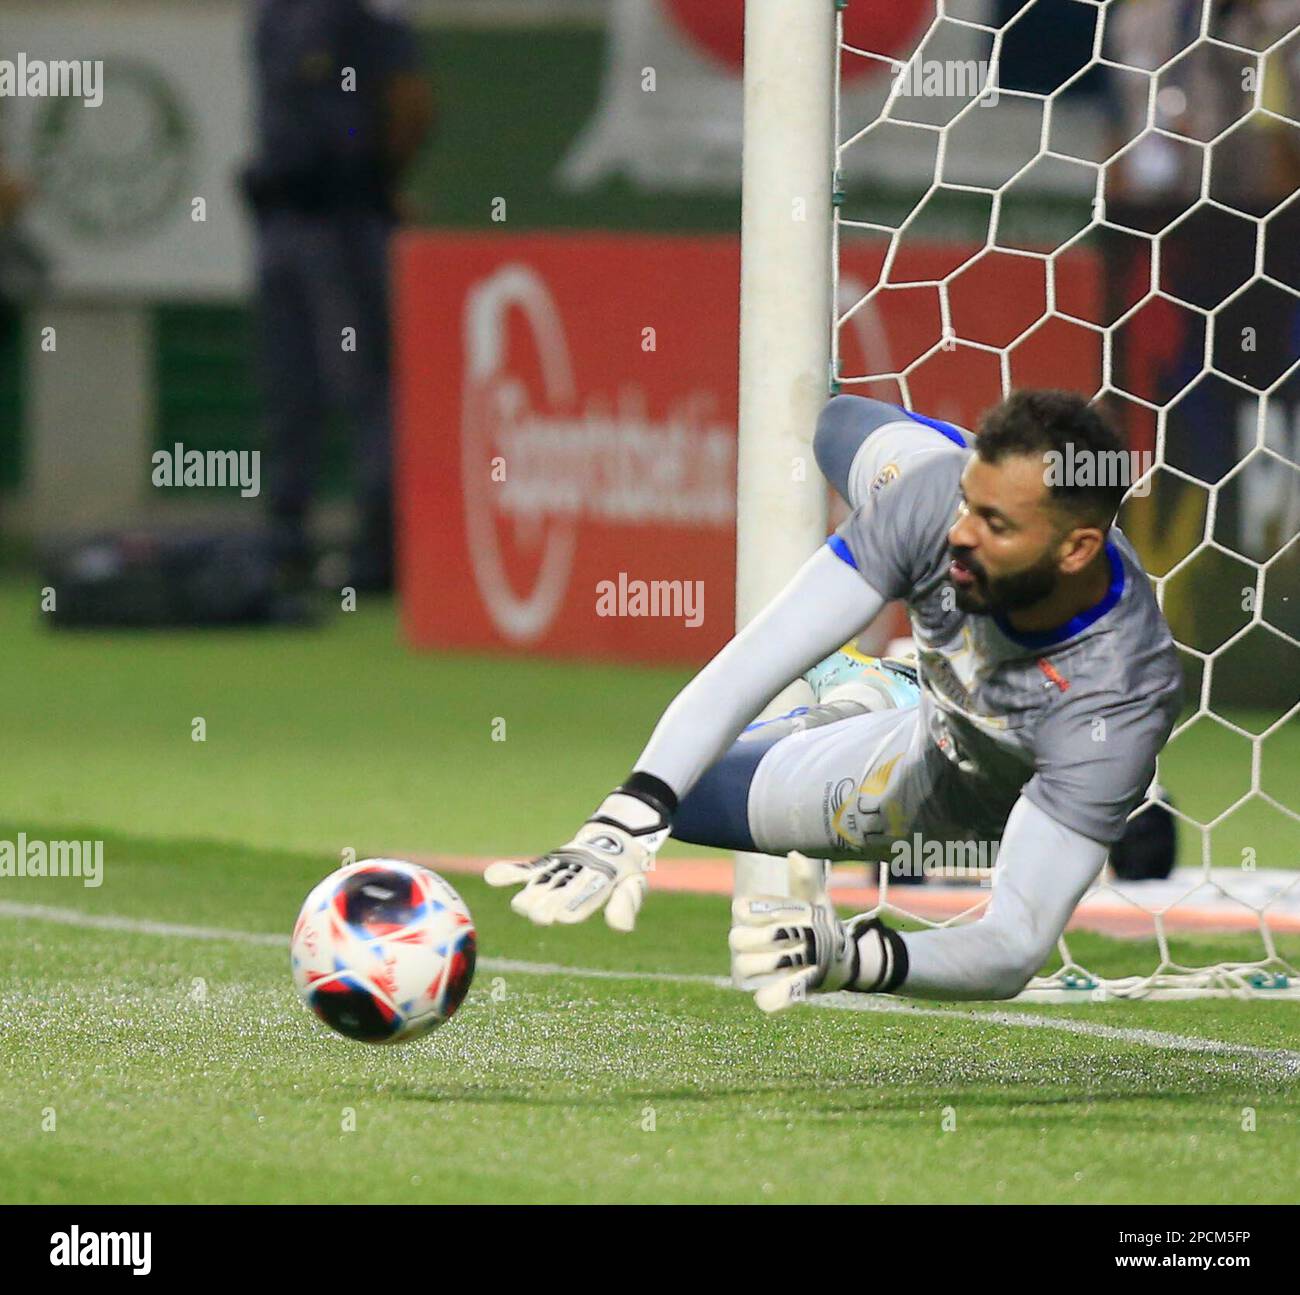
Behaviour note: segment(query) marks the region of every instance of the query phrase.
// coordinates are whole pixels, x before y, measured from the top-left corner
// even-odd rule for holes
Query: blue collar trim
[[[1120,601],[1125,587],[1125,576],[1122,558],[1112,542],[1108,540],[1105,546],[1111,569],[1111,581],[1107,592],[1099,602],[1089,609],[1076,615],[1063,625],[1051,630],[1036,632],[1018,632],[998,613],[993,619],[1004,635],[1019,645],[1031,649],[1039,649],[1054,646],[1078,635],[1105,615]]]
[[[838,532],[832,534],[827,541],[829,548],[845,563],[855,570],[859,570],[858,565],[847,543]]]
[[[900,405],[895,406],[908,418],[939,432],[959,447],[965,449],[969,447],[966,436],[952,424],[906,409]]]

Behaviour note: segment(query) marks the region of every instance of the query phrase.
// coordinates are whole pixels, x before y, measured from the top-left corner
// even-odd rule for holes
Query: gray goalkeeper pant
[[[918,706],[869,712],[858,702],[830,702],[749,728],[682,801],[674,822],[674,838],[692,843],[780,856],[793,849],[814,857],[875,860],[895,857],[894,843],[915,838],[944,842],[996,843],[1013,802],[966,778],[961,778],[928,738]]]

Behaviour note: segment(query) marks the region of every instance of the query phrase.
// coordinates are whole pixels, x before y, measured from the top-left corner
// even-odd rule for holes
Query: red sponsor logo
[[[429,648],[492,648],[560,656],[702,664],[732,636],[734,621],[739,244],[733,238],[590,234],[510,236],[419,231],[400,238],[395,266],[398,501],[404,627],[412,643]],[[884,242],[846,247],[841,255],[842,373],[906,373],[906,390],[897,379],[845,389],[894,401],[967,427],[1002,395],[998,356],[964,341],[1000,346],[1043,310],[1043,285],[1034,263],[970,245],[914,243],[899,251],[886,274]],[[1048,323],[1010,355],[1013,383],[1093,389],[1094,345]],[[698,587],[703,595],[702,625],[682,617],[599,614],[599,591],[623,581]],[[1097,263],[1081,253],[1055,262],[1057,289],[1076,307],[1096,296]],[[936,281],[947,276],[956,343],[943,345]]]
[[[1037,663],[1040,669],[1049,681],[1053,684],[1062,692],[1068,691],[1070,684],[1046,658],[1039,658]]]

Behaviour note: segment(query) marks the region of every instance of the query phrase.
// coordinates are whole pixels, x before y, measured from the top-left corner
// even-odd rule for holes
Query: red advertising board
[[[396,264],[396,398],[401,579],[406,633],[418,647],[479,648],[644,662],[703,662],[728,640],[733,629],[739,250],[735,239],[592,234],[509,236],[415,232],[400,239]],[[1043,311],[1042,263],[946,245],[913,248],[891,270],[891,282],[921,284],[970,261],[950,282],[950,314],[958,340],[914,369],[909,394],[916,409],[969,425],[999,394],[998,356],[964,342],[1006,345]],[[897,372],[942,338],[937,288],[904,286],[880,296],[845,329],[846,371]],[[1011,352],[1012,381],[1093,390],[1096,385],[1096,335],[1052,319]],[[1058,265],[1057,292],[1095,306],[1096,267],[1084,258]],[[876,283],[880,248],[847,249],[841,267],[850,291]],[[896,387],[871,391],[897,400]]]

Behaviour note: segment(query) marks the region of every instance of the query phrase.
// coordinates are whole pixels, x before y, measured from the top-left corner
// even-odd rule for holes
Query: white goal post
[[[811,434],[828,391],[832,337],[832,229],[829,219],[833,181],[836,19],[830,0],[747,0],[745,7],[744,138],[742,172],[736,629],[750,621],[819,545],[827,534],[827,496],[812,457]],[[785,860],[744,853],[736,857],[736,894],[786,893]],[[766,714],[778,714],[808,700],[810,692],[799,682],[775,697]]]
[[[1061,968],[1031,982],[1022,999],[1088,1003],[1118,998],[1250,997],[1276,1001],[1300,999],[1300,972],[1278,949],[1277,938],[1300,936],[1300,852],[1290,854],[1269,888],[1215,838],[1231,816],[1252,802],[1292,832],[1300,823],[1296,802],[1261,776],[1263,744],[1300,716],[1300,691],[1258,727],[1215,710],[1212,682],[1225,654],[1253,630],[1300,651],[1294,625],[1265,617],[1265,581],[1300,554],[1294,505],[1284,505],[1266,553],[1225,549],[1218,526],[1224,494],[1249,467],[1284,475],[1297,465],[1272,433],[1285,384],[1299,385],[1300,357],[1292,354],[1270,379],[1243,381],[1215,368],[1216,321],[1254,285],[1300,298],[1300,285],[1280,280],[1264,260],[1265,230],[1283,207],[1242,212],[1225,204],[1221,176],[1242,151],[1239,127],[1300,129],[1300,21],[1285,3],[1255,7],[1250,31],[1227,27],[1215,0],[1187,0],[1198,26],[1181,45],[1126,62],[1113,51],[1117,6],[1109,0],[1077,0],[1096,14],[1090,53],[1083,65],[1050,90],[1009,89],[999,81],[1005,41],[1035,0],[1010,13],[988,0],[935,0],[909,40],[893,51],[847,42],[844,11],[868,0],[747,0],[745,31],[737,586],[737,628],[752,617],[826,535],[826,490],[812,460],[811,438],[818,410],[834,390],[890,391],[911,409],[919,368],[956,345],[989,358],[1003,395],[1013,387],[1012,349],[1062,320],[1096,335],[1100,378],[1093,397],[1128,401],[1151,423],[1154,459],[1139,487],[1155,474],[1205,491],[1195,545],[1164,569],[1147,561],[1161,606],[1196,556],[1214,550],[1249,570],[1249,617],[1224,640],[1211,646],[1175,635],[1189,671],[1189,707],[1172,740],[1206,717],[1242,741],[1244,793],[1213,813],[1181,808],[1179,785],[1161,764],[1188,856],[1169,882],[1121,885],[1106,871],[1083,902],[1097,911],[1131,912],[1131,971],[1105,975],[1073,956],[1069,935],[1060,941]],[[935,198],[986,202],[987,220],[959,238],[1041,267],[1042,309],[1001,346],[964,332],[953,307],[954,281],[968,263],[907,281],[937,295],[935,335],[903,360],[872,344],[903,239],[944,226]],[[1238,437],[1239,461],[1216,480],[1199,479],[1188,470],[1168,397],[1119,389],[1118,331],[1154,298],[1196,314],[1205,333],[1202,373],[1246,389],[1257,404]],[[1171,157],[1190,161],[1192,196],[1187,210],[1162,227],[1137,231],[1150,267],[1147,293],[1114,318],[1080,319],[1064,299],[1066,261],[1101,231],[1122,229],[1107,213],[1120,154],[1142,183],[1167,184]],[[1174,298],[1166,252],[1198,207],[1226,210],[1255,225],[1253,271],[1222,300],[1206,304]],[[1244,106],[1222,131],[1181,126],[1179,75],[1240,65]],[[947,912],[921,900],[931,888],[893,885],[883,864],[873,892],[876,911],[933,927],[977,918],[991,892],[977,889]],[[1136,125],[1109,149],[1100,146],[1109,123],[1080,109],[1068,93],[1087,73],[1123,78]],[[1072,204],[1086,213],[1078,228],[1062,228],[1049,213],[1029,237],[1003,238],[1012,198],[1023,198],[1036,167],[1048,210]],[[980,73],[972,84],[934,81],[943,104],[914,112],[925,60],[973,63]],[[736,893],[784,892],[784,862],[745,854],[737,858]],[[861,111],[862,92],[841,96],[841,60],[878,66],[880,91],[862,120],[840,120],[847,105]],[[882,251],[875,282],[841,270],[844,239]],[[858,213],[843,193],[845,175],[869,187],[877,174],[895,197]],[[1211,946],[1198,938],[1227,907],[1237,915],[1223,940]],[[1281,76],[1292,77],[1290,106],[1277,106]],[[767,713],[805,701],[787,688]],[[1005,108],[997,119],[978,116],[991,101]],[[1292,70],[1279,71],[1285,46]]]

